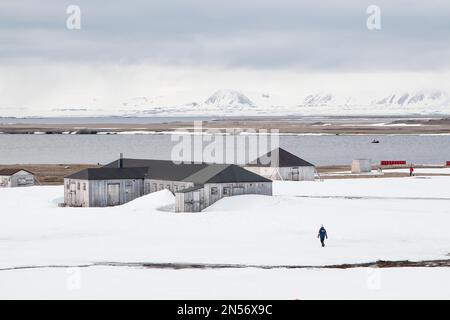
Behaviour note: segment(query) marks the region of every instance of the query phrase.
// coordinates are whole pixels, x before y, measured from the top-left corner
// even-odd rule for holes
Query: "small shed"
[[[352,173],[358,174],[365,173],[370,173],[372,170],[371,164],[371,160],[369,159],[356,159],[352,161],[351,169]]]
[[[0,170],[0,187],[18,187],[33,186],[34,184],[35,178],[33,173],[29,171],[22,169],[10,169],[6,168]]]
[[[255,160],[243,166],[244,168],[257,174],[269,179],[274,180],[303,181],[314,181],[315,179],[316,168],[313,164],[281,148],[276,148]]]

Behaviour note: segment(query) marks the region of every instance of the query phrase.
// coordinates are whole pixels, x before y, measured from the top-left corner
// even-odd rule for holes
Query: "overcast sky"
[[[234,83],[237,88],[244,88],[265,74],[278,81],[272,85],[279,88],[283,78],[292,86],[292,81],[299,81],[298,86],[305,86],[304,79],[309,76],[343,75],[356,74],[379,81],[387,74],[401,75],[409,85],[412,79],[421,79],[421,74],[430,81],[445,79],[450,67],[450,0],[344,0],[291,0],[178,0],[150,1],[138,0],[116,1],[84,0],[73,1],[47,0],[15,0],[0,2],[0,105],[10,104],[16,107],[30,104],[30,96],[38,104],[74,104],[73,95],[83,93],[91,96],[101,96],[120,85],[123,89],[123,96],[154,93],[192,87],[220,87]],[[374,4],[381,8],[381,30],[371,31],[366,28],[367,7]],[[81,30],[66,29],[66,10],[69,5],[78,5],[81,10]],[[59,93],[44,97],[41,91],[58,88]],[[132,76],[123,84],[120,75]],[[270,81],[268,77],[264,82],[267,88]],[[233,73],[242,75],[233,79]]]

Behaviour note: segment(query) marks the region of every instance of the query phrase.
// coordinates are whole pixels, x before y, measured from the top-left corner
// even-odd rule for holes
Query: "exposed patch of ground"
[[[290,117],[250,117],[246,118],[206,120],[202,122],[203,129],[234,129],[277,130],[282,133],[307,134],[331,134],[335,135],[344,134],[450,134],[450,119],[446,118],[426,119],[403,119],[397,120],[388,118],[384,119],[376,118],[330,118],[330,121],[319,121]],[[0,132],[11,134],[33,134],[37,133],[54,134],[68,133],[81,134],[95,134],[103,132],[114,133],[124,131],[150,131],[154,132],[171,131],[178,129],[189,131],[193,130],[193,121],[170,121],[158,123],[95,123],[63,124],[24,123],[0,124]]]
[[[64,177],[87,168],[97,167],[99,165],[89,164],[59,164],[55,165],[47,164],[28,164],[22,165],[16,164],[18,165],[0,165],[0,169],[9,168],[20,169],[24,169],[34,173],[37,181],[36,182],[37,185],[62,185]]]

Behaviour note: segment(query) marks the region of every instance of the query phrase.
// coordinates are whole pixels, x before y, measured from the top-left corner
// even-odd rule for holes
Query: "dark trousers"
[[[325,239],[320,239],[322,247],[325,247]]]

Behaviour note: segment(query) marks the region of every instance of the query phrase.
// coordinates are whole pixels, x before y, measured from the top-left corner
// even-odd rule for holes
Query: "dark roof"
[[[118,168],[119,159],[101,168],[90,168],[65,177],[70,179],[91,180],[137,179],[149,178],[150,179],[174,181],[192,182],[196,185],[202,185],[206,183],[223,183],[246,182],[270,182],[272,181],[236,165],[218,164],[207,164],[203,163],[199,164],[192,163],[184,164],[177,164],[171,161],[165,160],[123,159],[123,168]]]
[[[143,167],[147,167],[163,165],[168,162],[171,162],[167,160],[142,159],[138,159],[124,158],[122,160],[122,164],[124,168]],[[103,166],[105,168],[118,168],[119,166],[119,159],[116,160],[111,162]]]
[[[195,164],[197,163],[185,163],[177,164],[172,161],[168,160],[157,160],[135,159],[123,159],[123,168],[146,167],[148,170],[147,174],[147,178],[154,179],[166,180],[175,181],[183,181],[187,177],[210,165],[203,163]],[[104,168],[118,168],[119,164],[119,159],[104,166]]]
[[[293,154],[281,148],[276,148],[255,160],[248,163],[244,166],[251,167],[261,167],[259,166],[266,167],[309,167],[314,165],[305,160],[304,160]]]
[[[32,174],[34,174],[33,173],[27,170],[18,168],[19,169],[10,168],[6,168],[4,169],[0,169],[0,176],[9,176],[13,175],[18,172],[20,171],[24,171],[29,173]]]
[[[270,180],[236,165],[212,164],[214,165],[209,165],[203,169],[184,179],[183,181],[188,182],[192,182],[195,184],[218,183],[224,183],[247,182],[272,182]]]
[[[65,177],[69,179],[90,180],[110,180],[133,179],[144,179],[147,172],[148,168],[88,168]]]

